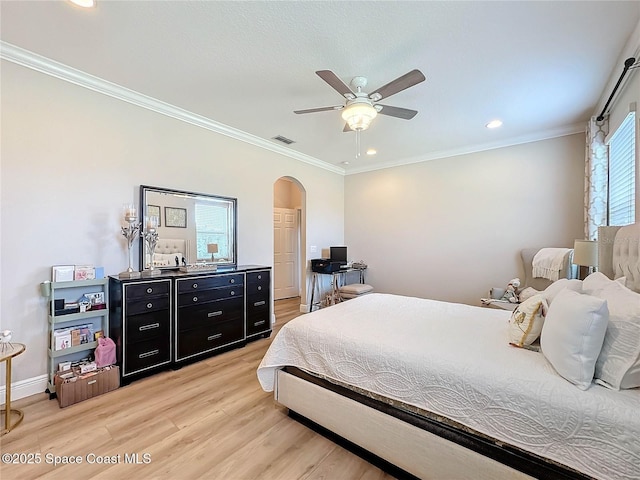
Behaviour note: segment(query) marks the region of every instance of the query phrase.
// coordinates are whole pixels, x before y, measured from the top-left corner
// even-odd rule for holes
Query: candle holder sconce
[[[147,251],[149,255],[149,263],[147,269],[143,270],[142,275],[145,277],[159,275],[162,273],[160,269],[154,267],[154,255],[158,240],[158,234],[157,230],[158,222],[158,217],[148,217],[145,222],[145,230],[142,235],[147,247]]]
[[[128,225],[121,227],[122,235],[127,239],[128,251],[128,260],[129,264],[127,270],[119,274],[119,278],[128,279],[140,278],[140,272],[133,269],[132,264],[132,249],[133,243],[140,230],[140,224],[137,220],[137,212],[135,206],[131,204],[124,205],[124,218]]]

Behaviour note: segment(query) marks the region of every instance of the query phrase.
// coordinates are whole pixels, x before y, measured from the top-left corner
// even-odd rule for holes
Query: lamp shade
[[[581,240],[575,240],[574,245],[574,250],[573,263],[582,266],[598,266],[598,245],[597,241]]]
[[[349,104],[342,112],[342,117],[347,123],[350,128],[355,131],[366,130],[369,126],[371,122],[377,115],[377,110],[369,103],[365,101],[360,102],[354,101],[354,103]]]
[[[207,244],[207,252],[211,254],[219,253],[218,252],[218,244],[213,243],[211,244]]]

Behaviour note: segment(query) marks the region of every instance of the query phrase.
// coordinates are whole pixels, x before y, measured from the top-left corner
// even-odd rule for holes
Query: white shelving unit
[[[76,325],[89,324],[95,325],[99,323],[98,330],[102,330],[105,336],[109,336],[109,312],[108,308],[109,302],[109,278],[60,282],[51,282],[48,300],[49,345],[48,350],[48,382],[47,391],[53,399],[55,392],[54,376],[57,370],[57,365],[60,361],[77,360],[89,354],[98,345],[97,341],[92,341],[60,350],[55,350],[55,344],[54,331],[61,328],[72,327]],[[63,298],[73,302],[85,293],[104,292],[105,308],[70,314],[60,315],[55,314],[54,300]]]

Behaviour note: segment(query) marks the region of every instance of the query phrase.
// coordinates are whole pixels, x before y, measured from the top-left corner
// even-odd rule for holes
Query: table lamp
[[[217,253],[218,253],[218,244],[214,243],[210,243],[212,244],[207,244],[207,250],[211,255],[211,261],[214,262],[214,254]]]
[[[579,280],[583,280],[586,276],[594,271],[594,267],[598,267],[598,245],[597,241],[583,240],[575,240],[574,245],[573,263],[580,266]]]

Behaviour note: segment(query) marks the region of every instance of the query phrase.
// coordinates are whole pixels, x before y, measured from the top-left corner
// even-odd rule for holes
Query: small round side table
[[[5,403],[5,407],[0,411],[4,416],[4,427],[0,433],[0,435],[6,434],[18,425],[24,419],[24,414],[20,409],[11,409],[11,379],[12,359],[25,351],[26,345],[19,343],[8,343],[4,342],[0,344],[0,363],[5,361],[6,365]],[[12,423],[12,417],[16,417],[14,421]]]

